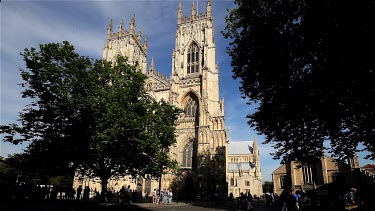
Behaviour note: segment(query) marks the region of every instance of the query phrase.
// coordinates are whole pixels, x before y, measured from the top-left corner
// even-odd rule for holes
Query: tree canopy
[[[375,2],[370,0],[355,2],[335,0],[318,1],[314,0],[289,0],[271,1],[235,0],[236,7],[226,16],[226,27],[222,33],[230,42],[227,52],[232,57],[233,77],[241,81],[240,91],[243,97],[248,99],[248,104],[256,104],[257,108],[254,113],[248,114],[248,123],[260,133],[265,135],[265,144],[271,144],[276,149],[273,155],[275,159],[282,159],[282,163],[297,160],[304,164],[314,162],[322,156],[326,149],[336,158],[344,160],[360,150],[369,152],[367,159],[375,159],[374,131],[375,115],[375,62],[374,58],[375,36]],[[330,141],[330,147],[325,148],[324,141]],[[357,148],[361,144],[363,149]]]
[[[79,170],[86,176],[98,176],[102,181],[103,192],[106,188],[107,181],[111,176],[131,175],[135,176],[142,175],[158,176],[163,168],[174,167],[175,162],[169,159],[169,148],[175,141],[175,123],[180,112],[178,108],[170,105],[163,101],[157,102],[148,95],[144,88],[145,76],[133,66],[129,65],[126,58],[120,56],[112,63],[100,60],[94,60],[77,54],[72,45],[66,41],[62,43],[51,43],[40,45],[38,50],[34,48],[26,49],[22,54],[27,70],[20,70],[24,82],[20,85],[26,89],[22,93],[23,97],[33,100],[20,114],[20,124],[1,125],[1,133],[5,133],[4,140],[15,144],[26,141],[30,143],[23,156],[38,163],[46,169],[53,170],[59,167],[64,170],[71,168]]]

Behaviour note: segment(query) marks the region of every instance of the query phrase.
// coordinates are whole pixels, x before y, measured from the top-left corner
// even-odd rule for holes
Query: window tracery
[[[190,46],[188,50],[187,57],[187,74],[198,73],[199,71],[199,50],[198,46],[194,41]]]
[[[185,115],[188,116],[195,116],[197,111],[197,103],[190,95],[189,98],[186,102],[184,110]]]
[[[183,159],[182,166],[185,167],[192,167],[192,163],[193,149],[193,142],[188,142],[185,146],[183,150]]]

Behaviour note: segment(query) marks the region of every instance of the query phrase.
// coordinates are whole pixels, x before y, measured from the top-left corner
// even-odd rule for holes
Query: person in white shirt
[[[152,203],[156,204],[157,202],[157,194],[156,187],[152,192]]]
[[[173,196],[172,189],[170,189],[168,195],[168,204],[171,205],[172,203],[172,198]]]

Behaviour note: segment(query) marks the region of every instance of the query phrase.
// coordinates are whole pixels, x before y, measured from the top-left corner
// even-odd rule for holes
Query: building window
[[[285,175],[284,176],[280,176],[280,188],[285,189],[290,187],[289,177]]]
[[[250,186],[250,181],[245,181],[245,186]]]
[[[308,166],[303,166],[302,168],[303,176],[304,184],[313,184],[313,175],[312,168]]]
[[[230,181],[230,185],[233,186],[234,186],[234,178],[231,178]]]
[[[192,167],[192,163],[193,147],[193,142],[188,142],[185,146],[183,152],[183,161],[182,166],[185,167]]]
[[[193,42],[190,46],[188,50],[187,59],[187,74],[195,73],[199,72],[198,66],[199,64],[199,51],[198,46],[197,44]]]
[[[197,107],[197,103],[194,99],[193,100],[190,96],[185,105],[185,107],[184,112],[186,116],[194,116],[196,115]]]

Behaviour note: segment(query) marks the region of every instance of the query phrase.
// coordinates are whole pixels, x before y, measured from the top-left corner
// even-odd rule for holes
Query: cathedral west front
[[[149,43],[147,39],[143,37],[141,31],[136,31],[136,20],[134,15],[127,27],[121,19],[118,31],[114,33],[112,19],[108,26],[106,40],[103,51],[103,60],[112,61],[119,55],[128,57],[128,62],[136,67],[147,76],[145,87],[150,96],[159,101],[163,99],[171,104],[181,108],[184,112],[178,120],[176,129],[177,135],[176,143],[170,149],[170,158],[178,161],[179,167],[178,172],[167,172],[160,178],[151,179],[127,177],[112,179],[108,182],[108,189],[116,192],[123,186],[129,186],[133,190],[150,193],[154,189],[172,189],[174,193],[178,192],[181,196],[185,194],[198,195],[218,191],[222,194],[228,194],[227,170],[228,166],[227,160],[228,154],[228,132],[225,127],[224,114],[224,100],[220,99],[219,78],[219,70],[216,60],[216,49],[214,37],[214,30],[211,1],[207,0],[205,13],[198,13],[193,1],[189,16],[184,16],[182,7],[180,2],[177,11],[177,27],[175,37],[175,47],[172,51],[172,61],[170,77],[164,75],[158,71],[154,64],[154,58],[149,65],[147,52]],[[91,179],[80,179],[76,177],[73,185],[75,189],[80,184],[85,186],[89,185],[91,189],[95,189],[100,192],[101,188],[99,180]]]

